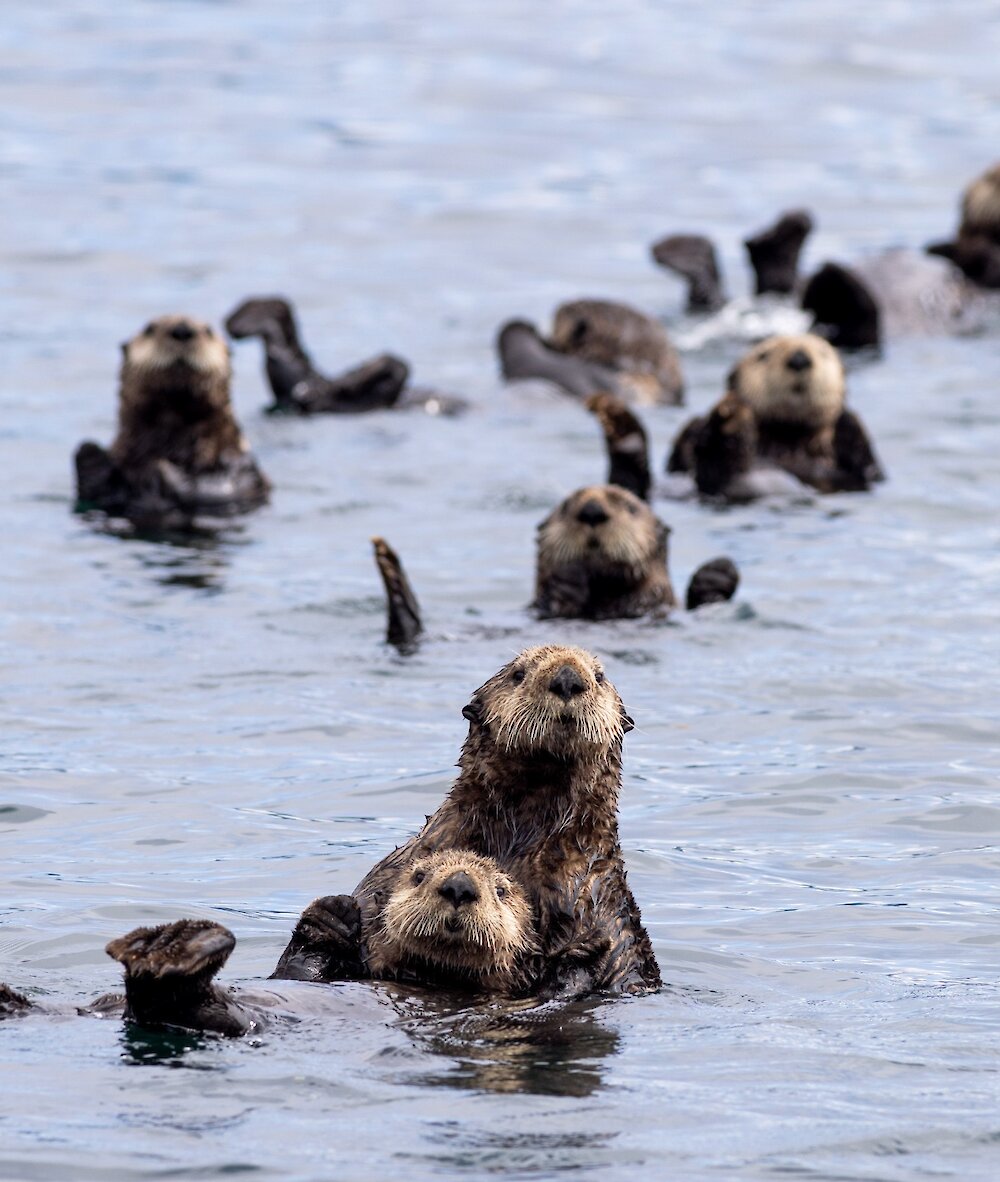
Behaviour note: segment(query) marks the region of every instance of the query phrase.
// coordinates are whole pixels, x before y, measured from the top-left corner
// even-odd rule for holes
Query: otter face
[[[776,336],[766,339],[747,353],[730,374],[730,389],[751,407],[758,421],[793,425],[817,430],[834,424],[845,407],[845,379],[843,365],[835,348],[820,337],[813,334]]]
[[[1000,165],[998,163],[970,184],[963,195],[961,235],[981,235],[1000,243]]]
[[[472,722],[486,728],[494,743],[505,751],[525,756],[546,755],[565,760],[597,757],[607,751],[634,727],[614,687],[607,679],[599,659],[579,648],[548,645],[526,649],[496,674],[476,694],[462,714]]]
[[[492,859],[461,850],[442,850],[413,863],[401,877],[383,910],[382,935],[401,955],[418,957],[434,964],[484,973],[509,970],[517,955],[531,944],[531,907],[525,893]]]
[[[597,573],[608,572],[630,575],[638,582],[643,578],[651,561],[665,545],[668,528],[657,519],[648,505],[626,489],[611,485],[585,487],[571,494],[539,526],[537,539],[539,563],[549,570],[570,564],[583,564]]]
[[[135,374],[166,374],[172,372],[180,374],[186,371],[229,379],[230,373],[229,351],[223,339],[207,324],[194,318],[182,315],[165,315],[149,322],[143,330],[123,346],[123,369]]]

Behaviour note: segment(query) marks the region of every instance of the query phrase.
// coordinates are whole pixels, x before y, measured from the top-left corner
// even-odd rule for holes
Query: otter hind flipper
[[[350,895],[320,897],[308,906],[298,920],[289,943],[271,975],[272,979],[327,981],[359,979],[367,975],[361,951],[361,912],[356,899]]]
[[[122,511],[127,500],[128,486],[121,472],[106,449],[92,441],[86,441],[79,446],[74,457],[77,488],[77,504],[79,509],[100,508],[109,512]]]
[[[739,571],[733,562],[724,556],[705,563],[694,572],[688,586],[686,596],[686,608],[691,611],[706,604],[729,601],[733,597],[738,587],[740,579]]]
[[[837,348],[856,349],[879,347],[881,339],[881,317],[878,303],[869,288],[856,273],[836,263],[826,262],[807,282],[801,298],[801,307],[815,317],[812,331],[822,336]]]
[[[174,975],[187,976],[213,976],[227,960],[235,945],[235,938],[229,930],[208,920],[183,920],[150,928],[140,927],[108,943],[106,950],[108,955],[123,965],[127,976],[142,975],[160,978]]]
[[[315,374],[294,387],[291,393],[291,401],[301,413],[357,413],[393,407],[398,401],[410,374],[409,365],[403,360],[390,354],[381,354],[332,379],[327,379]]]
[[[650,249],[654,262],[672,271],[688,282],[687,309],[691,313],[713,311],[721,307],[725,301],[715,248],[709,239],[701,235],[679,234],[666,237],[654,243]]]
[[[837,486],[844,491],[859,491],[885,479],[885,473],[876,455],[866,430],[858,417],[852,411],[844,410],[837,420],[834,430],[834,447],[837,469]]]
[[[386,641],[401,651],[412,650],[423,631],[422,619],[418,602],[398,556],[383,538],[375,536],[372,540],[376,563],[386,591],[388,610]]]
[[[813,228],[813,219],[806,210],[793,210],[780,215],[774,224],[746,239],[744,243],[755,275],[757,295],[769,293],[788,294],[794,290],[797,282],[799,257],[805,241]]]
[[[728,392],[712,410],[692,440],[695,478],[699,493],[706,496],[725,496],[729,488],[753,467],[757,449],[757,431],[753,412],[750,407],[734,394]]]
[[[603,430],[607,446],[609,461],[608,483],[625,488],[644,500],[648,500],[651,481],[650,472],[648,438],[645,428],[635,414],[619,399],[607,392],[591,396],[586,403],[587,409],[597,416]]]
[[[675,440],[668,457],[666,468],[667,473],[693,473],[695,468],[694,446],[697,438],[706,423],[706,416],[695,416],[684,425]]]

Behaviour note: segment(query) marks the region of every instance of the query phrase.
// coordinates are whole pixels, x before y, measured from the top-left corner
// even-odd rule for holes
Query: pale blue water
[[[679,586],[702,559],[729,552],[745,573],[737,605],[670,624],[540,624],[529,619],[534,526],[561,496],[605,471],[596,425],[570,402],[498,386],[491,337],[507,315],[544,319],[562,298],[606,294],[676,318],[680,288],[648,262],[647,243],[672,229],[702,230],[720,241],[731,291],[747,290],[738,240],[787,206],[810,206],[820,222],[805,265],[896,243],[915,247],[952,229],[960,186],[1000,155],[1000,9],[995,3],[503,4],[28,3],[12,0],[0,21],[2,452],[0,977],[54,1000],[83,1001],[117,982],[103,943],[136,924],[198,914],[223,921],[239,936],[228,979],[266,975],[309,898],[349,887],[442,798],[463,734],[468,694],[523,644],[562,639],[599,651],[638,725],[628,739],[621,829],[632,879],[670,988],[653,998],[601,1004],[506,1032],[472,1030],[382,989],[346,986],[339,1019],[179,1053],[127,1043],[116,1023],[42,1019],[0,1025],[0,1178],[36,1180],[255,1177],[263,1179],[664,1178],[684,1180],[995,1178],[1000,1170],[999,928],[1000,338],[898,340],[850,383],[892,479],[873,495],[724,512],[662,501]],[[275,488],[273,505],[217,545],[169,546],[109,539],[70,514],[70,453],[80,438],[112,435],[117,344],[155,313],[181,309],[219,321],[242,296],[276,290],[295,299],[315,359],[330,370],[387,347],[412,359],[417,377],[476,402],[463,421],[395,415],[307,422],[268,419],[256,345],[235,349],[237,408]],[[409,662],[387,651],[369,536],[382,532],[401,550],[424,607],[430,638]],[[684,357],[694,409],[716,397],[734,351],[720,347]],[[658,463],[686,411],[648,412]]]

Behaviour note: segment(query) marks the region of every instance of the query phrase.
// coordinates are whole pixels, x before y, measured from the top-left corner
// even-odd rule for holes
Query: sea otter
[[[419,859],[397,883],[372,929],[363,926],[359,909],[352,896],[332,896],[314,901],[299,920],[292,944],[305,940],[329,980],[368,979],[391,980],[496,996],[522,996],[536,954],[530,904],[524,891],[489,858],[451,848]],[[105,995],[78,1013],[108,1016],[120,1012],[126,1020],[145,1027],[167,1026],[237,1036],[260,1030],[273,1017],[293,1017],[334,1011],[335,998],[317,991],[274,986],[222,988],[213,981],[236,945],[231,931],[212,921],[186,919],[153,927],[140,927],[108,943],[106,952],[124,967],[125,995]],[[9,987],[0,984],[0,1017],[20,1016],[43,1008]],[[285,978],[280,966],[272,978]]]
[[[460,399],[411,390],[407,385],[411,369],[405,361],[391,354],[381,354],[331,379],[318,372],[301,343],[294,311],[289,300],[278,296],[250,297],[240,303],[225,319],[226,330],[236,341],[256,336],[263,342],[265,351],[265,372],[275,400],[271,410],[304,414],[354,414],[388,408],[420,406],[431,414],[455,414],[464,409],[467,403]]]
[[[80,446],[75,455],[78,507],[100,509],[112,516],[127,518],[139,527],[186,528],[205,518],[218,518],[253,509],[267,502],[270,486],[255,461],[233,413],[230,397],[230,360],[226,344],[209,325],[188,316],[168,315],[152,321],[124,346],[120,377],[118,433],[109,450],[89,441]]]
[[[550,337],[544,340],[533,325],[521,320],[509,321],[501,329],[496,342],[503,376],[508,381],[537,378],[552,382],[576,397],[584,398],[606,390],[640,403],[677,405],[683,401],[683,381],[678,356],[663,327],[629,305],[606,300],[584,299],[566,303],[557,308]]]
[[[438,850],[465,848],[492,858],[524,889],[533,905],[538,949],[524,988],[544,988],[554,995],[571,996],[598,989],[637,993],[660,985],[659,971],[634,898],[627,885],[617,829],[623,735],[634,726],[598,660],[584,650],[548,645],[524,650],[477,690],[463,712],[471,725],[459,761],[460,773],[447,798],[418,834],[374,866],[354,891],[365,924],[374,928],[398,885],[421,859]],[[279,965],[286,974],[299,969],[305,978],[324,979],[308,948],[291,942]]]
[[[646,503],[627,490],[610,484],[583,488],[568,496],[538,527],[534,609],[541,618],[619,619],[666,612],[677,605],[667,568],[669,527],[656,517]],[[701,566],[690,579],[685,604],[690,609],[732,598],[740,578],[732,561],[721,557]]]
[[[929,253],[948,258],[972,283],[987,289],[1000,289],[1000,163],[997,163],[968,185],[962,196],[960,225],[955,241],[934,243],[927,248]]]
[[[751,468],[778,468],[820,492],[864,490],[885,477],[860,419],[845,407],[844,367],[835,349],[818,335],[773,336],[751,349],[729,375],[727,396],[710,415],[689,421],[676,439],[668,463],[668,472],[690,472],[702,494],[730,499],[745,499],[733,490],[747,488],[746,476]]]

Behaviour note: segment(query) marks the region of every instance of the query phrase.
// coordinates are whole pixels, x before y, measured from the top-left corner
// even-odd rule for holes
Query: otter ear
[[[482,703],[478,697],[474,697],[464,708],[462,712],[463,717],[474,724],[481,724],[483,720],[482,707]]]
[[[122,355],[123,359],[127,360],[128,356],[128,350],[129,342],[125,341],[120,344],[120,348]]]

